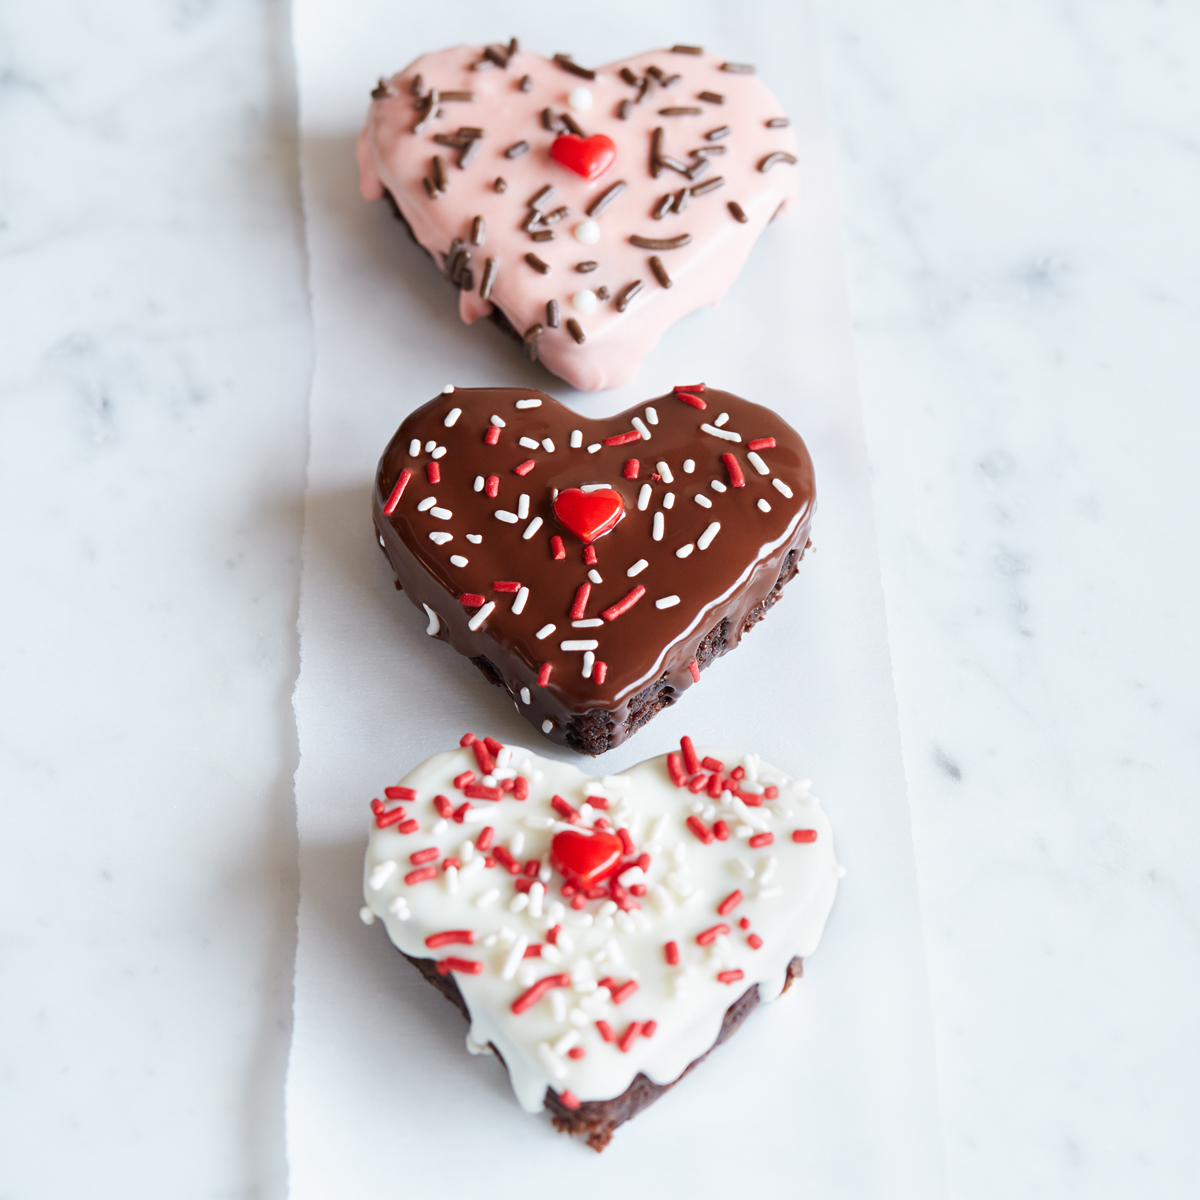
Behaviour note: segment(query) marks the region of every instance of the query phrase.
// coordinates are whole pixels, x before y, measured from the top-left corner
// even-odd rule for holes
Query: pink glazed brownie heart
[[[793,779],[753,755],[696,747],[685,737],[679,751],[648,760],[620,775],[592,778],[572,766],[468,733],[456,749],[430,758],[375,800],[364,869],[364,923],[382,919],[392,942],[469,1020],[468,1051],[496,1053],[507,1069],[518,1101],[528,1112],[550,1111],[555,1125],[602,1151],[617,1127],[666,1092],[763,1001],[773,1000],[792,983],[819,942],[841,876],[829,823],[806,779]]]
[[[561,54],[551,61],[518,48],[461,46],[422,57],[378,87],[357,145],[363,197],[388,196],[410,231],[459,289],[460,317],[469,324],[486,315],[521,339],[531,355],[576,388],[593,390],[625,384],[670,324],[698,307],[716,303],[733,282],[766,224],[798,194],[795,138],[771,93],[749,67],[685,46],[648,53],[590,71]]]
[[[732,649],[778,599],[807,548],[816,495],[812,463],[800,436],[772,410],[702,384],[674,391],[612,417],[591,421],[535,389],[448,389],[405,419],[380,459],[373,501],[375,532],[400,586],[427,619],[426,632],[449,643],[512,696],[520,713],[555,741],[595,756],[617,745],[697,682],[714,659]]]

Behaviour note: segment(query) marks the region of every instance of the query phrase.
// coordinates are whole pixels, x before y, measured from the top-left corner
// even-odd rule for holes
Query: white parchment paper
[[[301,880],[294,1033],[287,1093],[291,1193],[298,1199],[425,1197],[482,1185],[493,1197],[528,1197],[563,1186],[578,1200],[617,1194],[727,1196],[754,1185],[763,1195],[932,1199],[944,1189],[918,901],[839,241],[839,210],[807,9],[791,3],[643,5],[624,0],[588,9],[521,4],[394,5],[375,0],[297,0],[293,11],[301,109],[302,167],[316,343],[300,628],[302,665],[295,701],[302,757],[297,779]],[[392,949],[381,927],[364,928],[357,917],[368,802],[380,788],[469,729],[556,754],[468,662],[424,634],[424,619],[397,591],[370,528],[369,491],[377,458],[404,415],[451,382],[464,386],[529,384],[550,391],[585,414],[600,415],[698,378],[778,408],[805,436],[816,464],[819,504],[812,552],[770,616],[675,705],[594,768],[612,772],[674,746],[681,734],[758,751],[791,773],[811,776],[832,820],[846,874],[822,945],[788,998],[760,1010],[686,1082],[621,1130],[601,1157],[519,1110],[499,1063],[466,1055],[463,1018]],[[359,200],[353,145],[373,83],[425,50],[518,35],[527,49],[597,65],[654,46],[693,41],[756,64],[798,129],[804,200],[769,228],[725,301],[674,326],[628,388],[597,395],[575,393],[543,372],[489,325],[461,326],[453,291],[382,205]]]

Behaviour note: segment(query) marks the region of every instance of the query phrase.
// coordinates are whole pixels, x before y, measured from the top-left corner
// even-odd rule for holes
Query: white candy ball
[[[593,94],[587,87],[581,86],[572,90],[567,98],[568,106],[577,111],[584,112],[591,108],[593,103]]]
[[[596,310],[598,302],[596,293],[589,289],[582,289],[573,295],[572,300],[573,307],[582,313],[589,314]]]
[[[593,245],[600,240],[601,232],[598,223],[591,219],[585,219],[576,225],[573,232],[576,239],[584,245]]]

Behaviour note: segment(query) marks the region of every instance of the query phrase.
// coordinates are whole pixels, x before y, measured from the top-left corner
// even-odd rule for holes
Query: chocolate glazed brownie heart
[[[380,460],[373,503],[376,531],[401,587],[426,616],[426,632],[448,642],[513,697],[520,712],[552,739],[593,756],[617,745],[695,682],[713,659],[731,649],[778,598],[806,549],[816,494],[812,464],[801,437],[773,411],[703,384],[681,388],[608,419],[587,420],[540,391],[516,389],[450,389],[407,417]]]
[[[798,196],[795,139],[773,95],[748,67],[690,46],[654,51],[591,70],[561,54],[550,60],[518,48],[515,41],[504,47],[459,47],[423,56],[377,88],[357,147],[363,196],[372,200],[387,195],[410,231],[459,290],[459,312],[466,324],[487,316],[522,340],[530,354],[577,388],[592,390],[624,384],[674,320],[723,297],[770,219]]]

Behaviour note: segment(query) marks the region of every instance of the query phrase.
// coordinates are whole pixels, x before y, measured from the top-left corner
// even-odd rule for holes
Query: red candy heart
[[[620,494],[610,488],[586,492],[578,488],[568,488],[560,491],[554,503],[554,514],[560,524],[586,544],[590,544],[616,526],[623,514],[623,503]]]
[[[620,838],[611,833],[599,831],[589,834],[572,831],[562,831],[553,838],[551,848],[552,863],[575,887],[587,890],[614,874],[620,864],[623,848]]]
[[[550,147],[550,155],[554,160],[590,182],[596,179],[615,162],[617,153],[615,143],[605,134],[594,134],[586,139],[570,132],[557,137]]]

